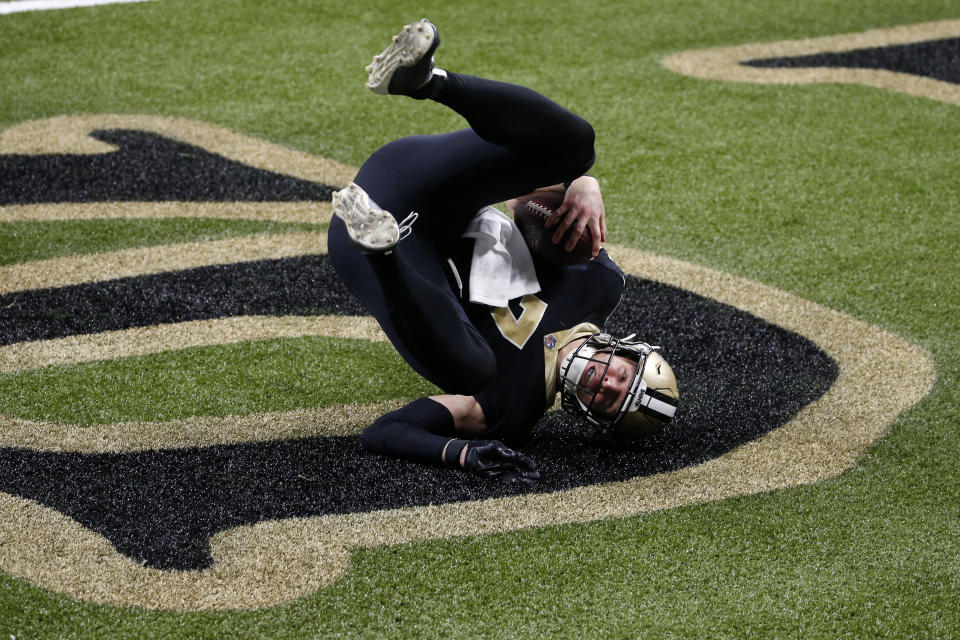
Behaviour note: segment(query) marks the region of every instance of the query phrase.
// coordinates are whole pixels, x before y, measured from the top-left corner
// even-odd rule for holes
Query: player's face
[[[614,415],[621,407],[635,375],[638,363],[628,358],[614,355],[611,360],[610,352],[602,352],[594,355],[582,373],[579,385],[586,392],[580,392],[581,400],[595,411],[609,417]],[[596,394],[593,398],[591,403],[591,397]]]

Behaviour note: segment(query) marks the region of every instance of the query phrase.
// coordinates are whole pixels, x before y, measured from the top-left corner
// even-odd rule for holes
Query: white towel
[[[509,300],[540,291],[540,287],[531,255],[521,233],[512,220],[495,208],[488,206],[480,210],[469,224],[463,237],[474,238],[475,242],[469,282],[471,302],[497,307],[506,307]]]

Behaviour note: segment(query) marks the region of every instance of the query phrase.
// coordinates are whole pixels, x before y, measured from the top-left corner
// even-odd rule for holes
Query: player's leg
[[[368,88],[379,94],[407,95],[416,99],[433,99],[457,111],[482,138],[498,145],[536,150],[557,149],[572,153],[580,162],[589,161],[593,154],[593,131],[588,123],[542,95],[526,87],[446,71],[436,67],[433,55],[441,41],[436,26],[425,19],[405,26],[383,53],[377,55],[366,69],[369,73]]]
[[[394,141],[375,152],[363,165],[352,186],[337,194],[328,237],[330,260],[349,287],[376,318],[400,354],[420,374],[448,393],[472,394],[492,384],[498,371],[492,350],[470,321],[458,295],[447,260],[458,244],[468,221],[481,206],[490,202],[490,189],[473,189],[474,182],[495,184],[507,194],[519,194],[530,184],[531,171],[502,172],[505,164],[513,162],[511,151],[483,140],[470,130],[435,136],[415,136]],[[400,222],[415,210],[419,215],[407,238],[397,243],[388,254],[371,253],[384,248],[402,235]],[[349,193],[363,193],[363,204],[354,207]]]
[[[384,211],[355,183],[334,195],[334,218],[331,222],[328,238],[328,249],[334,266],[357,297],[365,304],[401,355],[417,372],[448,393],[471,394],[493,383],[496,373],[496,361],[487,343],[470,322],[447,280],[446,266],[427,235],[410,233],[410,223],[398,225],[392,215]]]
[[[420,99],[430,98],[453,109],[466,119],[478,140],[470,140],[470,133],[449,134],[454,139],[426,138],[419,141],[418,157],[433,159],[432,181],[426,186],[431,194],[441,188],[458,199],[450,204],[490,204],[531,191],[535,188],[572,180],[586,171],[594,161],[594,132],[589,123],[540,94],[528,88],[472,76],[437,70],[432,56],[439,43],[439,33],[429,21],[422,20],[405,27],[384,52],[375,57],[368,69],[370,76],[367,86],[377,93],[401,94]],[[382,153],[394,151],[388,147]]]
[[[541,161],[545,160],[560,166],[568,165],[567,171],[576,171],[592,164],[594,157],[594,131],[587,121],[530,88],[469,75],[451,72],[433,81],[440,86],[435,90],[434,100],[454,110],[467,120],[472,130],[485,140],[494,144],[534,155]]]

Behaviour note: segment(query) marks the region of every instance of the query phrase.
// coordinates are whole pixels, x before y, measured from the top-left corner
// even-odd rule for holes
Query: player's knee
[[[562,146],[556,158],[563,163],[565,168],[568,172],[580,174],[586,171],[593,163],[595,156],[594,146],[595,142],[595,132],[589,122],[577,116],[572,115],[569,119],[565,128],[565,134],[559,142]]]
[[[570,136],[574,146],[588,157],[594,153],[595,132],[591,124],[585,120],[579,117],[575,117]]]

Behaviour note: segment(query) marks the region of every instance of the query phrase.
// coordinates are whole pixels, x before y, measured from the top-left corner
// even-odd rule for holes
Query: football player
[[[368,88],[378,94],[403,95],[420,100],[432,100],[453,109],[467,121],[469,128],[447,134],[414,136],[393,141],[372,154],[349,186],[333,195],[334,215],[329,231],[329,253],[336,270],[376,319],[399,352],[415,370],[445,392],[441,395],[420,399],[382,417],[362,432],[361,443],[369,451],[416,461],[460,467],[481,476],[533,484],[539,477],[534,461],[515,450],[561,392],[562,406],[620,440],[640,438],[673,419],[678,396],[675,376],[656,348],[632,338],[617,339],[600,330],[620,300],[624,285],[623,273],[600,246],[606,232],[603,202],[597,180],[584,174],[594,163],[594,131],[589,123],[529,88],[441,70],[435,66],[434,53],[441,42],[436,27],[425,19],[406,26],[368,67]],[[569,251],[586,227],[593,234],[593,258],[584,263],[561,267],[535,263],[538,288],[498,308],[471,301],[473,240],[463,235],[480,208],[502,201],[512,208],[516,197],[540,189],[563,191],[565,200],[546,224]]]

